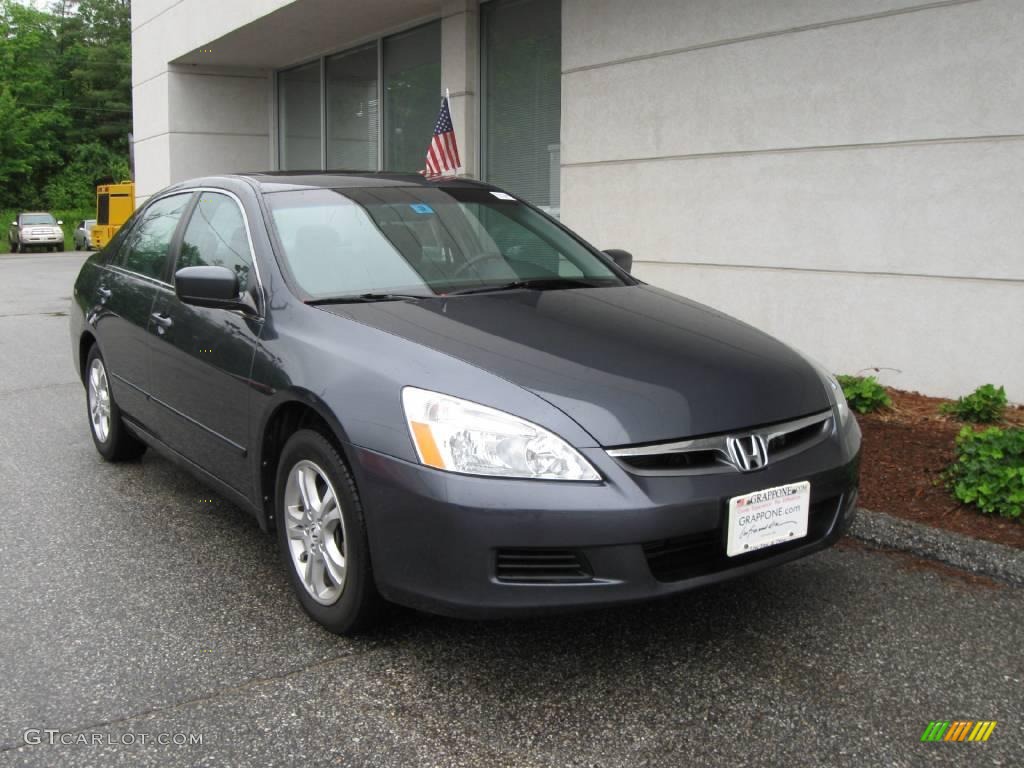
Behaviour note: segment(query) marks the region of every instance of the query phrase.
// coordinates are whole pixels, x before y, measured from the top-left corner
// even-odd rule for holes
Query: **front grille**
[[[728,466],[719,452],[712,450],[672,453],[666,453],[650,455],[625,456],[619,457],[620,462],[633,469],[651,471],[664,471],[669,472],[708,469]]]
[[[684,536],[648,543],[643,546],[644,553],[653,576],[659,581],[672,582],[696,577],[770,557],[824,538],[832,528],[840,507],[841,495],[810,504],[807,536],[800,539],[769,547],[748,554],[731,557],[726,556],[726,533],[724,529],[724,517],[722,524],[716,528]]]
[[[592,580],[593,574],[588,562],[582,554],[571,550],[545,549],[498,549],[496,556],[496,577],[499,582],[540,584],[547,583],[578,583]]]
[[[768,465],[782,460],[812,447],[829,436],[834,428],[831,410],[816,414],[743,432],[713,435],[666,443],[630,446],[608,449],[607,454],[629,470],[638,474],[662,474],[717,473],[743,470],[730,450],[729,441],[735,438],[761,440]]]
[[[821,435],[826,428],[831,426],[831,423],[817,422],[786,433],[773,434],[767,441],[768,456],[775,457],[794,452]]]

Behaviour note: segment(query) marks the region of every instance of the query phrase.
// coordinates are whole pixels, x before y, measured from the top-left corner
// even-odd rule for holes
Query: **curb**
[[[1016,585],[1024,585],[1024,552],[1012,547],[974,538],[860,508],[848,535],[868,543],[911,553],[924,558],[939,561],[960,569],[990,577]]]

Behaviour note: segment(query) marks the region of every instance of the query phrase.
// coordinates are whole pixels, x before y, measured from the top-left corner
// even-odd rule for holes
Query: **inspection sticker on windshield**
[[[431,206],[425,204],[419,203],[421,204],[410,204],[410,208],[415,212],[419,214],[430,214],[435,213]]]
[[[500,200],[511,201],[515,201],[514,197],[504,192],[496,191],[491,191],[491,195]]]
[[[806,536],[808,526],[810,482],[804,481],[797,483],[762,490],[730,499],[727,526],[727,556],[732,557]]]

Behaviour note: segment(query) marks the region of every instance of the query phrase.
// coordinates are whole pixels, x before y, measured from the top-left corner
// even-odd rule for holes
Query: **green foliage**
[[[0,208],[43,209],[93,207],[95,182],[110,175],[110,168],[126,168],[131,115],[130,4],[127,0],[54,0],[48,12],[11,0],[0,0]]]
[[[53,208],[75,208],[81,205],[83,200],[93,200],[95,196],[95,178],[100,177],[110,177],[120,180],[128,177],[130,172],[125,156],[96,141],[92,141],[72,148],[70,161],[54,176],[48,182],[45,188],[45,197]]]
[[[847,375],[837,375],[837,379],[851,408],[859,413],[867,413],[891,407],[892,403],[890,397],[873,376],[864,377]]]
[[[1024,429],[1018,428],[1001,429],[994,426],[978,433],[970,427],[964,427],[956,439],[956,460],[947,472],[947,480],[954,496],[962,502],[975,505],[982,513],[1019,519],[1024,511]]]
[[[978,423],[990,423],[998,421],[1003,417],[1007,404],[1007,400],[1004,387],[996,387],[991,384],[984,384],[969,395],[960,398],[955,402],[943,404],[940,408],[941,413],[951,414],[963,421]]]

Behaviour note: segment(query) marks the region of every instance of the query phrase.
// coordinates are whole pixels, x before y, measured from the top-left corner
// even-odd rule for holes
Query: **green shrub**
[[[991,384],[986,384],[979,387],[971,394],[960,398],[955,402],[943,404],[940,408],[941,413],[952,414],[961,420],[976,423],[990,423],[998,421],[1003,417],[1007,404],[1007,400],[1004,387],[996,387]]]
[[[991,428],[978,432],[965,425],[956,439],[956,460],[947,472],[947,480],[954,496],[960,501],[977,506],[980,511],[986,514],[1019,519],[1024,511],[1024,428]]]
[[[892,403],[890,397],[873,376],[864,377],[845,375],[837,375],[837,380],[842,388],[850,407],[859,413],[867,413],[891,407]]]

